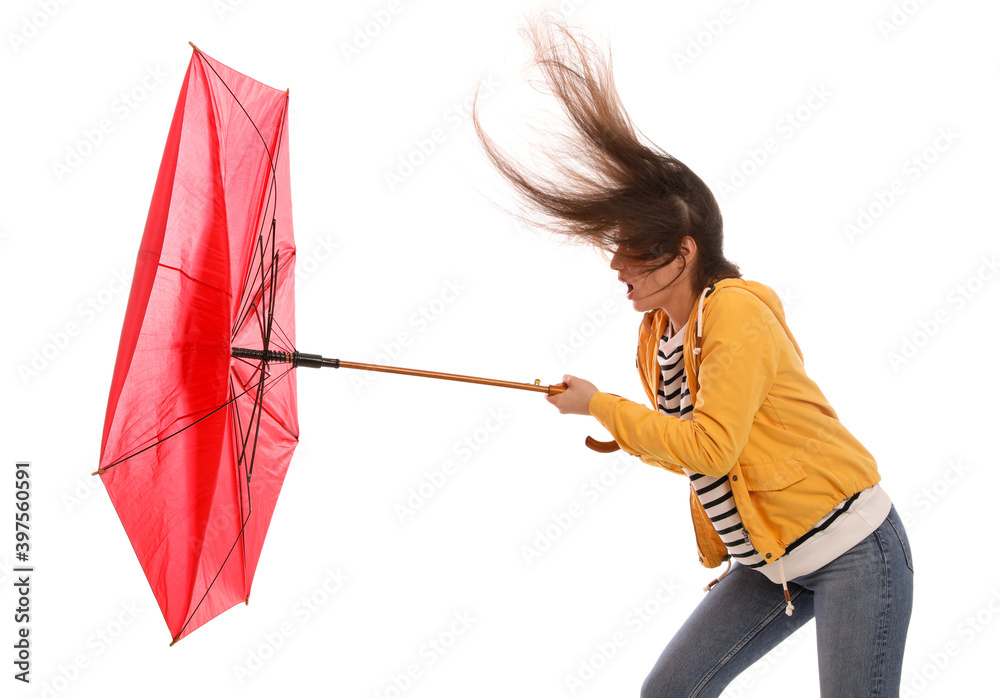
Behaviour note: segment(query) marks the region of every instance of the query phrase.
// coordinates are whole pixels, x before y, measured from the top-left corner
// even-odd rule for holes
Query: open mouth
[[[626,285],[626,295],[630,300],[634,290],[634,286],[619,275],[618,277],[618,281]]]

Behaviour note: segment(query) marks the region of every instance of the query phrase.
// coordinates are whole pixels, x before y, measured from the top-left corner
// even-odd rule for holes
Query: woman
[[[613,436],[617,446],[647,463],[687,477],[699,560],[711,569],[728,560],[730,565],[665,649],[641,689],[643,697],[717,696],[746,668],[815,616],[822,696],[898,696],[904,644],[912,603],[912,563],[905,531],[884,489],[873,457],[844,427],[824,395],[803,369],[802,353],[788,327],[778,295],[762,283],[743,279],[738,267],[724,257],[721,213],[708,186],[680,161],[638,137],[615,91],[609,64],[593,43],[552,22],[536,22],[527,31],[545,82],[570,120],[572,134],[558,138],[557,178],[545,178],[518,165],[486,135],[474,113],[476,129],[488,157],[547,228],[606,250],[635,310],[642,312],[637,361],[640,377],[654,410],[601,390],[582,378],[565,376],[566,392],[546,398],[563,413],[593,415]]]

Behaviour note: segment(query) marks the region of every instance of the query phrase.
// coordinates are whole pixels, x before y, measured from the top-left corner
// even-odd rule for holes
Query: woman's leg
[[[795,608],[793,616],[785,615],[785,600],[780,585],[773,583],[757,571],[735,564],[732,570],[706,596],[670,641],[643,685],[641,698],[706,698],[720,695],[738,675],[813,617],[813,594],[794,584],[788,584]]]
[[[893,507],[884,523],[861,543],[816,572],[796,578],[795,582],[812,591],[816,620],[822,698],[890,697],[899,695],[903,654],[912,605],[913,572],[910,549],[901,521]]]

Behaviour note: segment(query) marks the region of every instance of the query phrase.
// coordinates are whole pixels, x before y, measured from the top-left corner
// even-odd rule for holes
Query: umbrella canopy
[[[195,48],[176,106],[139,251],[114,370],[101,447],[100,474],[175,641],[227,609],[248,598],[265,535],[298,437],[294,364],[232,357],[232,346],[267,352],[294,352],[294,254],[288,156],[288,94],[259,83],[219,63]]]

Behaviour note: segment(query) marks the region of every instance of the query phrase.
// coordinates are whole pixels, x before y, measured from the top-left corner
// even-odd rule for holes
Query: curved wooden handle
[[[599,441],[587,435],[585,442],[586,446],[595,451],[601,453],[612,453],[620,449],[620,446],[613,440],[605,442]]]
[[[601,453],[612,453],[620,449],[620,447],[615,440],[604,442],[599,441],[587,435],[585,442],[586,446],[595,451]],[[566,383],[559,383],[550,385],[547,392],[550,395],[563,393],[567,388]]]

